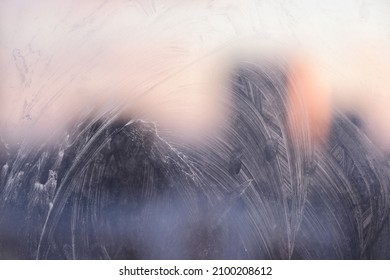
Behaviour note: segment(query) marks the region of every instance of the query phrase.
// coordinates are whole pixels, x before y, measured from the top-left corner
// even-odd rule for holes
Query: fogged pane
[[[390,259],[390,244],[387,237],[390,233],[389,207],[390,95],[390,5],[385,1],[222,1],[200,0],[110,1],[4,0],[0,5],[0,258],[5,259]]]

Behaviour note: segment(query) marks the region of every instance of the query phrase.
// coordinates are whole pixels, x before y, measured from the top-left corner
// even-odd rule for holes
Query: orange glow
[[[321,145],[328,135],[331,119],[331,109],[330,92],[326,84],[322,81],[320,73],[308,59],[300,58],[293,60],[290,67],[288,82],[287,120],[292,138],[300,148],[304,148],[308,144],[307,141],[312,142],[315,146]]]

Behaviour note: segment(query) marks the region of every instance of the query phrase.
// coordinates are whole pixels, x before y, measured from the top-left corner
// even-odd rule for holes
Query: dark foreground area
[[[286,78],[284,66],[265,63],[261,68],[243,64],[233,76],[231,115],[220,138],[210,138],[204,146],[196,147],[162,137],[154,124],[136,119],[125,123],[108,116],[80,121],[69,133],[69,137],[53,146],[32,147],[22,144],[13,146],[3,142],[0,151],[0,259],[340,259],[390,259],[389,180],[390,160],[374,147],[362,130],[362,121],[341,114],[334,118],[329,138],[321,150],[305,142],[305,150],[299,150],[294,145],[293,137],[286,127]]]

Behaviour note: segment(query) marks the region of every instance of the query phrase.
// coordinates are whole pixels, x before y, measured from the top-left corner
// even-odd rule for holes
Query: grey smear
[[[305,153],[296,150],[286,126],[286,67],[281,63],[264,62],[260,67],[243,62],[232,75],[232,116],[224,128],[226,137],[210,139],[207,146],[197,149],[191,146],[168,141],[160,136],[154,124],[139,120],[123,123],[110,116],[102,116],[98,119],[85,119],[69,131],[69,138],[53,147],[43,145],[39,149],[24,145],[14,146],[1,142],[0,157],[1,172],[0,179],[0,259],[262,259],[390,259],[389,222],[389,159],[379,153],[359,127],[359,121],[341,114],[334,120],[326,150],[318,150],[308,145]],[[22,57],[16,56],[21,74],[25,74]]]

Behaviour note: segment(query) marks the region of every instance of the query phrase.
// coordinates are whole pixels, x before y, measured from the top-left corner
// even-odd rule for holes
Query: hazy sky
[[[349,103],[339,96],[349,96],[356,86],[363,89],[359,96],[371,91],[387,95],[390,30],[390,5],[388,1],[308,1],[217,0],[185,1],[172,0],[150,1],[102,1],[2,0],[0,4],[0,61],[1,65],[0,88],[2,126],[17,131],[32,126],[37,133],[65,126],[76,115],[97,109],[99,113],[119,104],[127,103],[125,111],[168,125],[174,123],[173,127],[186,127],[188,120],[200,127],[223,117],[222,109],[218,107],[224,94],[224,82],[230,51],[234,49],[266,56],[270,51],[282,57],[288,52],[299,52],[313,56],[334,90],[345,94],[334,97],[340,104]]]

